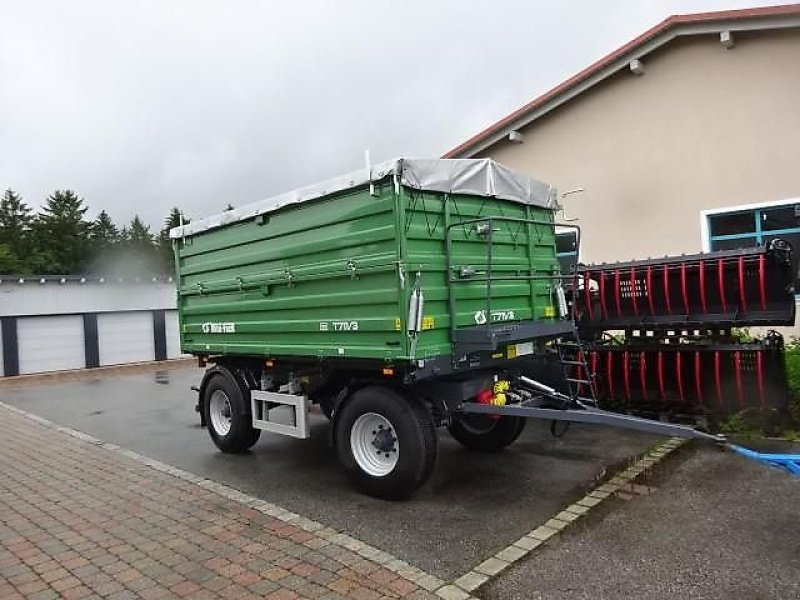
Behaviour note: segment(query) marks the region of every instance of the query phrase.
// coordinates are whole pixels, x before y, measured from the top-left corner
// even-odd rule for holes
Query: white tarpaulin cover
[[[339,177],[301,188],[209,217],[171,230],[170,238],[178,238],[247,219],[276,210],[285,206],[305,202],[372,182],[377,182],[391,176],[398,185],[414,189],[492,197],[555,210],[560,208],[555,188],[523,174],[511,170],[490,159],[395,159]]]

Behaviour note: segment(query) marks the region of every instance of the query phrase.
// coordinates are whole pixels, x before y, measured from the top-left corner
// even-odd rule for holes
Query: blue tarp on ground
[[[787,471],[792,474],[800,476],[800,454],[785,454],[763,453],[755,451],[736,445],[730,445],[731,449],[744,456]]]

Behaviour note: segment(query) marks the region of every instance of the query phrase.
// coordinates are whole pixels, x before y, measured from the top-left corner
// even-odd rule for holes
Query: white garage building
[[[0,277],[0,375],[6,376],[176,358],[181,356],[176,306],[176,289],[172,280],[121,280],[98,277]]]

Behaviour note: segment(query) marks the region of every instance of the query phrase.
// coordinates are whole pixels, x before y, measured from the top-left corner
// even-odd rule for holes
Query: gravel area
[[[553,540],[479,591],[482,598],[496,600],[636,598],[640,600],[668,598],[773,599],[800,598],[800,515],[797,511],[800,479],[729,453],[705,446],[689,445],[672,458],[648,481],[657,489],[646,495],[635,495],[629,500],[615,499],[592,516]]]

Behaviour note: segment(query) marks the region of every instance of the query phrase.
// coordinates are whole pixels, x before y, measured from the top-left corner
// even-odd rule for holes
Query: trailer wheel
[[[498,451],[514,442],[521,434],[527,421],[522,417],[502,416],[498,418],[482,415],[460,415],[453,418],[448,429],[453,438],[466,447],[471,449],[488,452]]]
[[[233,377],[224,373],[218,373],[212,376],[205,389],[203,406],[205,418],[210,436],[215,445],[222,451],[228,453],[240,453],[244,452],[253,446],[259,438],[261,431],[253,428],[251,418],[247,409],[245,394]]]
[[[335,422],[335,439],[338,458],[350,477],[364,492],[377,497],[388,499],[401,499],[409,496],[425,483],[432,471],[436,461],[437,451],[436,432],[430,413],[417,401],[382,387],[367,387],[357,391],[345,402]]]
[[[320,397],[317,401],[321,411],[326,418],[330,421],[332,416],[334,403],[333,399],[329,397],[325,396],[326,397]]]

